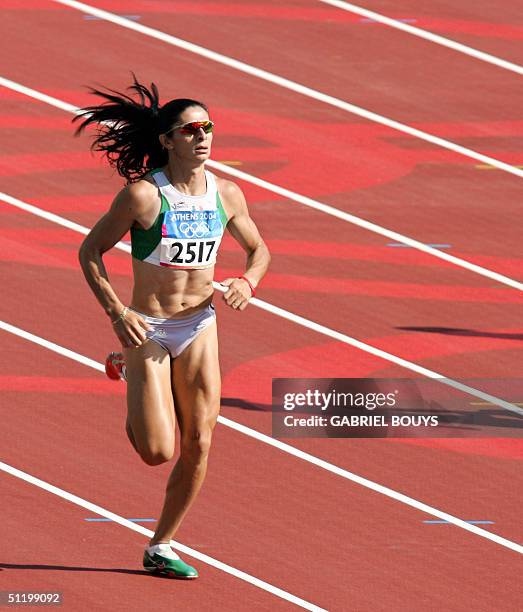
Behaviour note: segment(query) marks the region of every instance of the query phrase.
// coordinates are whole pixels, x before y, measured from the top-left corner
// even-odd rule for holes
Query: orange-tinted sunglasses
[[[193,135],[198,134],[201,128],[207,134],[212,132],[214,127],[214,122],[208,120],[203,121],[194,121],[190,122],[180,125],[172,127],[166,134],[168,134],[172,131],[177,129],[181,131],[179,132],[186,135]]]

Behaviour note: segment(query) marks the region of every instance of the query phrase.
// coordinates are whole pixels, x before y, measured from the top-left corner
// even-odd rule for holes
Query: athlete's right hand
[[[148,331],[152,331],[153,329],[141,316],[131,310],[127,310],[125,317],[120,319],[115,323],[113,324],[114,330],[123,348],[133,348],[141,346],[147,339],[145,332]]]

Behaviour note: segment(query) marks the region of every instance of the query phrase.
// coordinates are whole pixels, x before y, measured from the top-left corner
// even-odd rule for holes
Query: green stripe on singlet
[[[216,192],[216,205],[224,231],[228,222],[228,219],[224,209],[219,195],[218,190]]]
[[[161,208],[158,216],[153,224],[149,229],[145,229],[138,227],[131,227],[131,242],[132,256],[140,260],[146,259],[154,250],[161,240],[162,236],[162,228],[165,212],[170,210],[169,203],[160,190],[161,202]],[[228,221],[227,215],[223,207],[219,194],[217,189],[216,194],[216,206],[224,231]],[[161,171],[161,169],[151,172],[151,176]]]
[[[149,229],[145,229],[138,227],[131,227],[131,252],[133,257],[140,260],[146,259],[154,250],[161,240],[162,234],[162,228],[165,212],[170,209],[169,203],[160,190],[161,202],[161,209],[154,223]],[[159,169],[150,173],[153,175],[162,171]]]

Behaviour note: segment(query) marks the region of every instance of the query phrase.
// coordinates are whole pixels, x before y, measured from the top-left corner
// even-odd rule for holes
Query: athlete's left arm
[[[245,251],[247,255],[246,269],[243,275],[248,281],[237,278],[228,278],[220,283],[229,287],[228,291],[223,296],[226,303],[233,308],[240,310],[245,309],[252,294],[251,287],[256,288],[268,269],[271,259],[269,251],[249,213],[245,198],[240,188],[232,181],[221,179],[219,183],[220,192],[228,218],[227,229]]]

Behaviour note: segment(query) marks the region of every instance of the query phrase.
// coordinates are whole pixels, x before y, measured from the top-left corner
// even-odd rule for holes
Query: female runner
[[[87,107],[73,120],[81,120],[77,134],[92,123],[99,129],[91,148],[104,152],[108,160],[128,183],[117,195],[109,210],[95,225],[80,247],[79,258],[86,280],[111,321],[122,347],[127,383],[127,434],[131,443],[144,462],[152,466],[169,461],[174,453],[176,419],[180,429],[180,454],[167,483],[165,500],[157,528],[144,553],[143,565],[146,570],[180,578],[197,578],[197,571],[180,559],[169,544],[203,483],[213,430],[219,411],[221,386],[212,284],[217,253],[225,226],[248,254],[244,276],[220,281],[228,288],[223,297],[227,305],[236,310],[244,310],[268,267],[270,260],[269,252],[249,214],[242,191],[235,183],[215,176],[203,167],[210,155],[214,125],[205,104],[191,99],[175,99],[160,107],[157,88],[153,83],[149,89],[135,79],[130,89],[138,98],[111,91],[91,90],[105,101],[99,105]],[[126,305],[121,302],[110,284],[102,258],[130,229],[134,283],[131,303]]]

